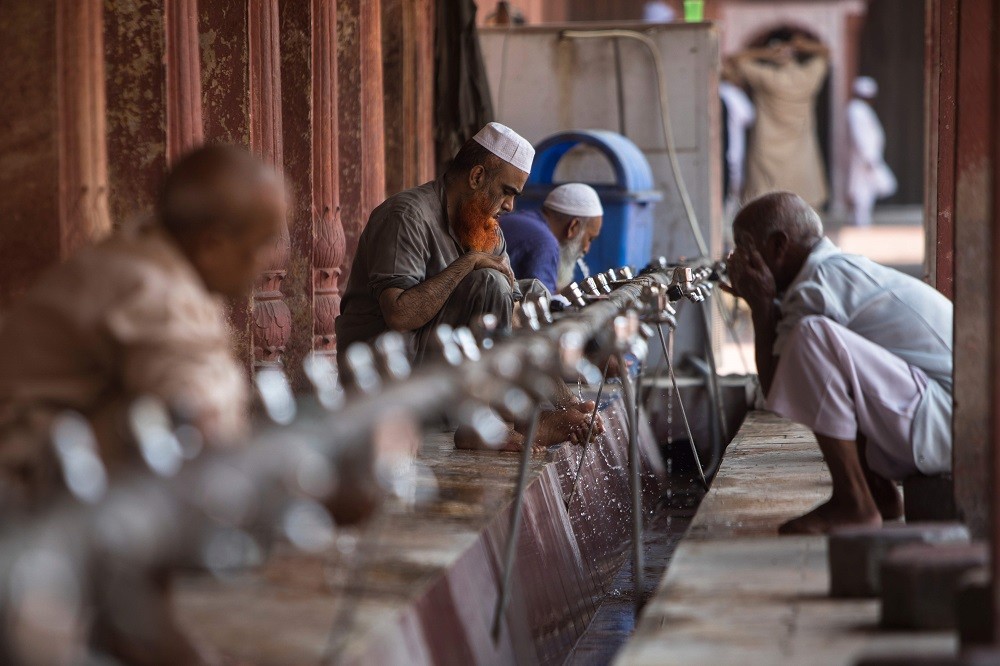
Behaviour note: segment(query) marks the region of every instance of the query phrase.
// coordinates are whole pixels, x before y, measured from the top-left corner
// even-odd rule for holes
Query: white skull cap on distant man
[[[495,122],[490,122],[472,138],[478,143],[504,161],[529,174],[535,152],[531,143],[506,126]]]
[[[859,97],[864,98],[874,98],[878,93],[878,84],[873,78],[866,76],[856,77],[853,86],[854,93]]]
[[[603,216],[603,208],[598,194],[591,186],[581,183],[567,183],[557,187],[550,192],[543,203],[544,207],[557,212],[576,217],[586,218]]]

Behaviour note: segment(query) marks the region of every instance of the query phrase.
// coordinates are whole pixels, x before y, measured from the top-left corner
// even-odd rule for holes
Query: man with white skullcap
[[[571,284],[576,261],[584,256],[600,233],[603,215],[603,208],[597,192],[590,186],[580,183],[567,183],[554,188],[545,199],[541,210],[522,211],[502,216],[501,227],[507,240],[512,269],[517,279],[538,279],[553,295]]]
[[[514,302],[521,298],[513,277],[498,220],[499,214],[512,210],[515,197],[520,194],[529,173],[534,154],[532,145],[506,126],[491,122],[461,148],[444,175],[431,182],[393,195],[373,211],[361,236],[337,323],[338,348],[341,352],[354,342],[368,342],[389,329],[404,332],[410,337],[412,355],[418,363],[424,356],[430,332],[439,325],[466,326],[478,315],[495,314],[502,329],[510,329]]]
[[[854,223],[858,226],[869,226],[875,200],[893,195],[897,188],[897,182],[893,173],[884,160],[885,135],[882,125],[869,101],[875,98],[878,92],[878,85],[872,77],[863,76],[856,79],[853,86],[854,96],[846,108],[851,142],[851,156],[849,168],[848,194],[854,208]]]
[[[491,122],[462,146],[443,176],[429,183],[393,195],[374,210],[360,238],[336,326],[339,358],[352,343],[369,342],[388,329],[402,332],[409,338],[411,355],[417,363],[424,359],[432,331],[440,325],[467,326],[483,315],[495,315],[499,334],[511,331],[514,303],[522,298],[510,266],[505,239],[499,225],[499,215],[513,210],[514,198],[520,194],[529,174],[535,151],[530,143],[506,126]],[[541,420],[536,446],[558,443],[587,428],[586,404],[579,409],[568,409]]]

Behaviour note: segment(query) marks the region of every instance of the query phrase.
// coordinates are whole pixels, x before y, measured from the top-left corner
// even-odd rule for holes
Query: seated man
[[[728,263],[733,292],[749,303],[754,325],[757,366],[769,409],[813,430],[832,477],[832,498],[814,510],[781,526],[780,533],[824,533],[836,526],[855,524],[873,525],[902,516],[901,498],[893,482],[915,474],[938,474],[950,471],[952,396],[952,303],[929,285],[860,256],[844,254],[824,235],[819,215],[796,194],[777,191],[753,200],[740,211],[734,222],[735,250]]]
[[[501,213],[512,211],[515,196],[519,195],[530,171],[534,150],[530,143],[502,124],[490,123],[460,149],[443,176],[434,181],[393,195],[373,211],[359,241],[336,327],[339,356],[354,342],[369,342],[388,329],[402,332],[409,337],[413,359],[417,364],[426,357],[431,334],[438,325],[467,326],[484,314],[496,316],[500,334],[511,331],[514,303],[522,298],[509,265],[505,240],[497,219]],[[555,444],[586,428],[588,404],[578,403],[577,408],[545,413],[535,445]],[[473,446],[459,432],[459,446]],[[508,448],[520,450],[520,441],[513,438]]]
[[[541,209],[512,213],[501,217],[500,226],[507,241],[512,270],[517,279],[537,279],[554,295],[572,283],[576,262],[587,253],[593,240],[599,236],[602,224],[603,209],[597,193],[592,187],[579,183],[568,183],[554,188],[546,198]]]
[[[49,442],[52,419],[65,410],[77,411],[91,422],[105,463],[112,466],[130,456],[125,428],[127,407],[139,396],[154,396],[192,420],[210,444],[227,444],[245,432],[247,395],[245,372],[233,357],[225,309],[220,297],[246,296],[284,224],[286,191],[278,175],[242,150],[218,146],[200,149],[180,161],[167,179],[154,222],[124,231],[85,249],[50,271],[10,310],[0,334],[0,501],[5,505],[38,500],[59,486]]]

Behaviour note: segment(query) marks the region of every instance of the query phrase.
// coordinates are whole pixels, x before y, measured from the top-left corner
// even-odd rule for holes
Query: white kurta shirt
[[[884,160],[885,135],[883,127],[872,107],[866,102],[860,99],[852,99],[847,106],[847,117],[851,140],[851,159],[849,173],[849,196],[855,203],[873,202],[877,199],[888,197],[895,193],[897,186],[896,178]]]
[[[741,190],[744,180],[744,167],[746,152],[746,133],[755,120],[756,114],[754,106],[748,95],[739,86],[723,81],[719,86],[720,96],[726,107],[727,115],[727,147],[726,158],[730,181],[730,186],[736,194]]]
[[[808,315],[822,315],[856,333],[923,371],[930,380],[913,422],[911,437],[918,452],[916,463],[924,474],[934,474],[951,469],[951,427],[953,344],[953,305],[945,296],[922,281],[858,255],[845,254],[829,239],[824,238],[815,246],[801,270],[780,298],[780,318],[773,352],[779,356],[788,336],[799,320]]]

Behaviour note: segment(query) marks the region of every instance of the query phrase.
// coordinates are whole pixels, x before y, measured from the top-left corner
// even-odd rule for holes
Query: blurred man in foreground
[[[832,478],[832,498],[807,514],[783,524],[778,531],[787,534],[821,534],[841,525],[877,525],[902,516],[902,501],[893,482],[914,474],[936,475],[951,470],[952,363],[952,304],[947,298],[923,282],[859,256],[844,254],[824,235],[819,215],[800,197],[787,191],[762,196],[743,207],[734,222],[735,250],[728,263],[733,292],[749,303],[754,325],[757,366],[769,409],[814,431]]]
[[[512,270],[517,279],[537,279],[554,295],[571,284],[577,263],[589,250],[591,244],[600,234],[604,211],[597,193],[591,186],[580,183],[567,183],[554,188],[545,199],[541,209],[507,214],[501,218],[500,226],[507,241]]]
[[[105,465],[114,466],[134,456],[126,425],[128,409],[137,397],[152,396],[196,426],[210,445],[227,445],[246,432],[247,391],[245,373],[234,358],[222,297],[245,297],[285,224],[285,191],[280,176],[241,149],[213,145],[195,151],[181,160],[167,177],[154,222],[123,231],[84,250],[52,269],[8,312],[0,336],[0,501],[8,505],[39,500],[59,486],[50,440],[53,418],[67,409],[77,412],[90,421]]]

